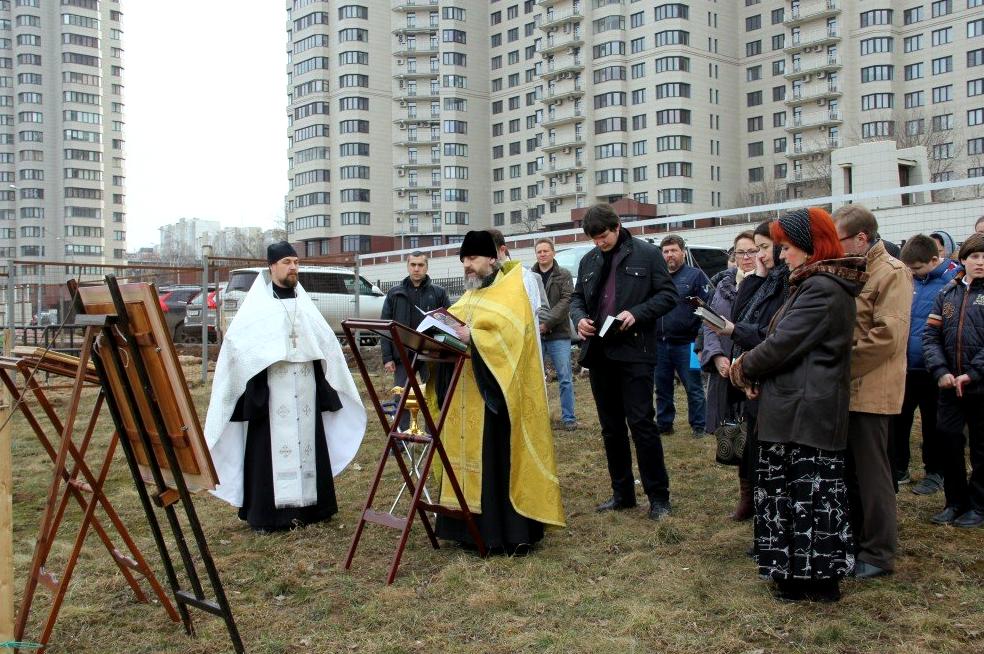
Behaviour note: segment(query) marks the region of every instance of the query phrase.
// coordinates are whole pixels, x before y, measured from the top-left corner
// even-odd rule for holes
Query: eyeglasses
[[[861,232],[857,232],[849,236],[845,236],[845,237],[839,239],[839,241],[843,243],[844,242],[852,239],[858,236]]]
[[[753,258],[759,251],[758,247],[757,249],[743,250],[735,250],[734,254],[736,258]]]

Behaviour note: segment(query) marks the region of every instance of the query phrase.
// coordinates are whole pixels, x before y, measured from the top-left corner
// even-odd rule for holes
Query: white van
[[[298,272],[298,281],[312,299],[336,334],[342,336],[341,320],[354,318],[379,319],[386,294],[363,278],[359,277],[359,315],[356,315],[353,291],[355,276],[352,270],[336,267],[307,266],[301,265]],[[268,269],[264,267],[254,267],[233,270],[222,296],[221,315],[221,328],[223,333],[231,323],[258,274]]]

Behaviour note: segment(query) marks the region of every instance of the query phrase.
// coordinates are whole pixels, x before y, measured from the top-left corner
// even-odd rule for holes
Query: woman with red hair
[[[839,580],[853,570],[854,558],[844,474],[850,390],[850,359],[855,318],[855,300],[866,278],[863,258],[846,258],[829,214],[818,208],[792,210],[771,224],[770,232],[790,270],[788,298],[772,320],[766,340],[734,361],[730,374],[733,384],[759,400],[758,434],[759,444],[755,501],[754,548],[760,574],[773,580],[778,600],[836,601],[840,597]]]

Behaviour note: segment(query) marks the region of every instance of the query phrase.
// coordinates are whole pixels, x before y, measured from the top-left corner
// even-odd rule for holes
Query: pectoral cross
[[[297,349],[297,340],[298,336],[293,326],[288,338],[290,339],[292,344],[292,348]]]

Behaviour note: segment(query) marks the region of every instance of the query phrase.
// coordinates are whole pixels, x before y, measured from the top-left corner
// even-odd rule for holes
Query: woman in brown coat
[[[778,599],[832,601],[839,598],[839,579],[852,571],[854,560],[844,474],[844,464],[850,396],[850,361],[856,297],[865,279],[863,258],[845,259],[830,214],[819,208],[790,211],[770,226],[773,240],[782,246],[781,258],[790,266],[790,296],[773,319],[766,340],[737,359],[731,369],[731,381],[751,398],[759,398],[758,436],[760,445],[755,498],[755,552],[760,574],[773,580]]]

